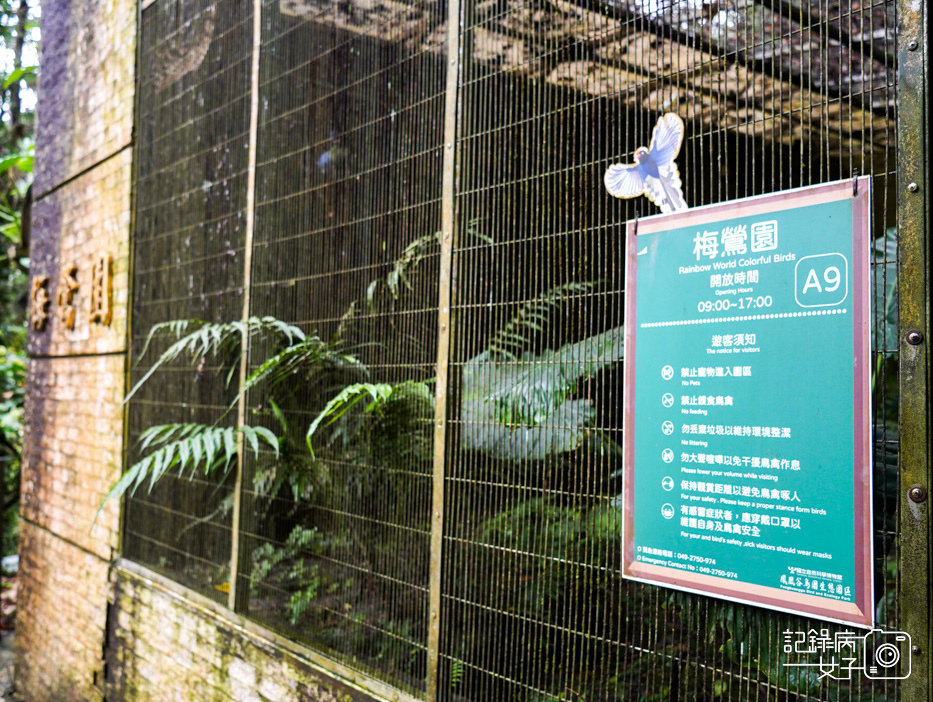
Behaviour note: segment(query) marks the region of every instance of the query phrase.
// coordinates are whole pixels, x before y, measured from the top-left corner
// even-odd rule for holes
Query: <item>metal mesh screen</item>
[[[243,2],[159,2],[145,11],[141,29],[142,65],[137,123],[136,190],[132,316],[132,383],[137,383],[176,338],[166,331],[155,335],[142,355],[155,324],[184,319],[224,322],[241,318],[242,306],[252,12]],[[127,556],[153,566],[189,586],[218,599],[226,598],[222,590],[229,577],[231,476],[179,475],[171,471],[149,492],[142,486],[127,503],[123,550]],[[222,359],[207,356],[197,369],[179,361],[162,367],[130,400],[128,414],[130,463],[140,457],[138,435],[148,427],[175,422],[236,423],[235,414],[221,418],[236,392],[217,371]]]
[[[272,1],[265,6],[260,89],[261,110],[257,170],[256,225],[251,282],[252,314],[287,319],[319,339],[341,357],[303,367],[288,389],[263,387],[248,395],[252,414],[283,434],[298,455],[269,466],[263,459],[249,465],[241,549],[250,566],[241,570],[241,588],[250,590],[249,615],[410,690],[423,689],[426,659],[426,625],[433,445],[432,379],[435,375],[441,160],[445,70],[441,56],[411,43],[383,41],[382,33],[402,39],[415,13],[425,22],[436,8],[388,7],[377,25],[355,32],[307,20],[313,8],[296,3],[287,15]],[[365,412],[360,405],[315,437],[313,460],[305,447],[305,431],[328,401],[348,387],[391,385],[398,389],[378,412]],[[254,371],[269,357],[268,348],[253,348],[249,367]],[[281,489],[268,488],[273,474],[286,480]]]
[[[556,700],[589,699],[894,699],[895,682],[836,682],[784,668],[783,632],[827,628],[826,623],[625,581],[621,577],[621,358],[611,338],[621,332],[625,249],[622,222],[658,211],[644,200],[622,201],[606,198],[601,179],[606,167],[645,145],[660,112],[676,112],[687,125],[681,165],[687,203],[695,206],[864,174],[873,174],[878,250],[875,284],[880,311],[890,301],[894,253],[884,234],[893,224],[893,72],[886,66],[895,23],[890,6],[818,5],[786,7],[640,2],[622,9],[541,2],[466,5],[463,38],[460,225],[479,220],[496,240],[482,243],[461,238],[456,253],[454,377],[461,378],[445,493],[443,660],[439,697],[446,699]],[[880,323],[877,338],[877,603],[881,622],[896,627],[895,507],[896,491],[896,422],[890,403],[897,338]],[[521,376],[574,379],[573,390],[556,410],[532,394],[507,427],[487,401],[505,388],[520,389]],[[488,58],[490,47],[507,41],[522,60],[505,72]],[[545,313],[528,326],[529,311]],[[879,45],[867,39],[870,25]]]
[[[876,610],[882,628],[898,628],[898,478],[894,6],[888,3],[581,3],[541,0],[466,3],[462,8],[455,121],[456,184],[447,204],[455,209],[451,309],[439,309],[445,105],[447,4],[263,0],[261,21],[251,262],[245,266],[252,14],[239,2],[158,2],[143,12],[133,307],[135,380],[175,337],[160,333],[140,359],[151,326],[172,319],[239,320],[248,294],[248,314],[297,325],[305,344],[256,336],[248,351],[243,422],[275,433],[279,450],[242,448],[241,491],[234,497],[234,473],[210,478],[169,475],[127,503],[125,553],[219,599],[232,585],[236,610],[362,672],[420,697],[450,700],[897,699],[897,681],[836,681],[785,666],[783,631],[841,630],[835,625],[621,579],[622,403],[625,221],[658,211],[644,199],[620,201],[605,194],[603,172],[646,143],[659,114],[675,111],[687,125],[679,162],[687,204],[696,206],[861,175],[872,176]],[[173,421],[235,423],[236,359],[210,357],[198,367],[168,365],[129,402],[130,439],[150,425]],[[435,379],[444,370],[449,383],[446,444],[435,445]],[[443,548],[431,553],[432,483],[443,467]],[[431,557],[439,567],[441,640],[429,646]],[[302,360],[269,377],[262,369],[292,348]],[[439,327],[452,335],[451,357],[437,367]],[[555,377],[563,383],[559,399],[547,404]],[[528,385],[519,402],[499,401]]]

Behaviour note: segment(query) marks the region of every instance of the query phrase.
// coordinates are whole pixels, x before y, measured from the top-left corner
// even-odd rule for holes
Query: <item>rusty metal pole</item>
[[[911,636],[911,651],[901,653],[911,657],[911,675],[902,682],[901,699],[928,702],[933,698],[933,676],[931,672],[931,644],[933,640],[931,570],[931,515],[929,493],[931,488],[930,361],[930,258],[929,135],[928,131],[929,101],[928,27],[927,4],[900,0],[898,6],[897,204],[899,313],[900,415],[900,510],[900,627]]]
[[[438,308],[438,326],[432,506],[431,519],[426,697],[429,702],[434,702],[438,696],[443,532],[447,421],[447,406],[453,277],[453,255],[456,233],[457,134],[458,130],[461,22],[461,0],[450,0],[448,7],[446,56],[447,66],[444,124],[441,242]]]
[[[250,326],[252,247],[255,221],[256,159],[258,136],[259,104],[259,73],[262,30],[262,0],[253,0],[253,27],[251,69],[249,141],[245,222],[244,266],[241,352],[238,388],[240,393],[237,405],[237,429],[242,428],[245,422],[246,408],[246,397],[243,391],[248,371]],[[244,488],[244,436],[240,431],[237,435],[237,468],[234,492],[230,577],[228,600],[229,608],[240,613],[248,612],[249,588],[241,583],[241,577],[248,580],[251,550],[249,540],[242,537],[244,516],[252,513],[253,504]]]

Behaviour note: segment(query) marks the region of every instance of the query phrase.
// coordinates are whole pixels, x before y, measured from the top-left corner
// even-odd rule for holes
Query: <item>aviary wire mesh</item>
[[[685,119],[687,136],[679,158],[687,203],[694,206],[871,173],[878,245],[874,281],[879,313],[876,323],[876,572],[879,621],[896,628],[896,419],[893,407],[895,326],[884,325],[884,302],[893,302],[893,199],[894,136],[893,5],[811,4],[778,7],[755,4],[637,3],[620,8],[552,2],[467,4],[464,17],[458,206],[461,231],[477,221],[492,240],[459,239],[454,265],[456,280],[452,377],[462,379],[447,456],[441,698],[484,700],[894,699],[895,682],[838,682],[784,667],[783,632],[827,629],[826,623],[626,581],[621,578],[621,364],[615,345],[602,343],[579,369],[568,368],[563,350],[621,333],[625,247],[622,222],[658,211],[643,198],[624,202],[605,196],[603,171],[646,143],[659,114],[671,111]],[[490,399],[528,368],[543,376],[576,378],[576,386],[565,404],[519,440],[500,424]],[[494,47],[508,47],[509,66],[489,59]],[[534,328],[522,324],[529,310],[547,309]],[[531,406],[510,431],[533,424]]]
[[[240,318],[242,312],[247,156],[249,117],[249,86],[252,16],[248,5],[233,0],[226,2],[157,3],[143,13],[137,130],[131,356],[133,360],[130,381],[134,385],[176,338],[169,333],[155,333],[143,356],[152,328],[158,323],[182,319],[224,322]],[[233,482],[230,478],[181,475],[168,473],[149,493],[143,486],[127,504],[123,548],[125,555],[148,564],[193,588],[223,601],[229,566],[231,542],[230,498]],[[149,426],[178,422],[235,424],[236,414],[223,416],[238,388],[228,386],[217,372],[222,359],[207,356],[194,371],[181,361],[162,367],[133,397],[128,410],[129,462],[140,458],[138,435]]]
[[[422,698],[432,656],[440,659],[436,698],[450,700],[779,699],[894,700],[896,681],[834,681],[784,668],[783,631],[840,630],[838,626],[621,579],[621,425],[624,221],[657,212],[646,200],[616,201],[603,189],[602,172],[646,143],[659,114],[672,110],[684,119],[687,136],[678,161],[688,205],[695,206],[861,175],[873,176],[873,234],[876,610],[884,629],[898,627],[895,153],[895,15],[891,3],[578,3],[559,0],[491,0],[462,6],[457,124],[453,304],[449,315],[438,310],[448,4],[266,0],[262,8],[254,229],[248,280],[243,266],[252,17],[242,3],[159,1],[143,12],[133,313],[134,378],[138,379],[171,339],[160,334],[145,358],[139,354],[152,324],[174,319],[238,320],[248,287],[251,315],[276,317],[304,331],[300,361],[248,388],[245,424],[266,427],[279,437],[279,452],[243,450],[240,533],[231,533],[231,479],[168,478],[128,502],[125,553],[214,596],[232,581],[240,612],[352,667]],[[130,402],[131,439],[148,425],[170,421],[217,422],[239,389],[224,386],[220,360],[194,368],[170,367]],[[439,649],[428,650],[432,479],[439,451],[445,470]],[[528,403],[505,412],[495,399],[524,372],[573,378],[556,412]],[[433,445],[438,325],[450,325],[447,445]],[[247,373],[255,374],[296,344],[258,337],[249,349]],[[228,572],[235,548],[239,572]]]
[[[244,491],[252,508],[245,511],[241,547],[251,566],[240,571],[241,587],[250,590],[248,613],[253,617],[414,692],[424,687],[432,467],[433,405],[430,380],[435,376],[441,168],[445,69],[437,53],[404,41],[411,12],[401,5],[364,21],[366,32],[351,32],[307,20],[297,2],[291,14],[279,13],[279,3],[269,1],[264,9],[259,95],[262,106],[258,148],[255,234],[251,286],[252,314],[286,319],[319,338],[335,356],[305,365],[282,384],[271,382],[248,395],[252,414],[286,437],[288,455],[271,468],[268,454],[249,465]],[[354,386],[367,397],[332,424],[325,423],[314,438],[314,458],[306,447],[305,432],[329,399]],[[366,392],[393,385],[393,396],[369,413],[362,409],[373,400]],[[253,347],[249,367],[253,372],[269,358],[269,348]],[[287,483],[280,489],[268,486],[277,476]]]

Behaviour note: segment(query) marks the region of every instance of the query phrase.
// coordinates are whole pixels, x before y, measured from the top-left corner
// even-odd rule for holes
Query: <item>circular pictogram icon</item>
[[[661,370],[661,375],[664,380],[669,380],[673,378],[674,372],[673,367],[669,365],[665,365]]]
[[[674,507],[669,503],[665,503],[661,508],[661,512],[662,516],[666,519],[672,519],[675,513]]]
[[[897,647],[891,643],[884,643],[875,650],[875,660],[882,668],[890,668],[896,665],[899,661],[900,657],[900,653]]]
[[[666,463],[671,463],[674,459],[674,454],[672,450],[667,448],[662,451],[661,458]]]
[[[663,406],[667,408],[671,407],[674,403],[674,396],[670,393],[665,393],[662,397],[661,401]]]
[[[671,435],[674,430],[674,426],[672,422],[667,420],[662,423],[662,432],[666,435]]]
[[[671,491],[674,487],[674,483],[673,478],[669,476],[665,476],[662,480],[662,488],[666,491]]]

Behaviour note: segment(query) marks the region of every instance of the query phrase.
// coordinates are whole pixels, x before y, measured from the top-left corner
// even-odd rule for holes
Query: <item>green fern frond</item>
[[[407,275],[408,270],[419,264],[429,253],[434,246],[441,244],[442,232],[436,233],[420,237],[409,244],[403,251],[401,256],[395,261],[393,269],[386,278],[386,283],[394,298],[398,298],[400,285],[405,285],[410,291],[412,287]]]
[[[325,342],[316,336],[303,340],[284,349],[267,360],[246,379],[241,394],[245,393],[263,381],[268,381],[273,388],[300,369],[312,369],[319,370],[339,368],[351,368],[365,372],[365,367],[352,355],[339,352],[334,344]]]
[[[347,386],[337,395],[330,400],[308,428],[306,435],[306,443],[313,458],[314,452],[312,441],[313,435],[324,420],[328,420],[327,425],[335,422],[359,402],[369,397],[373,401],[365,408],[366,412],[375,410],[381,402],[388,400],[394,390],[394,386],[387,384],[358,383]]]
[[[486,347],[496,361],[517,361],[523,350],[532,343],[534,336],[541,332],[553,313],[571,297],[591,290],[597,284],[571,282],[551,288],[535,298],[526,302],[505,326],[498,330]]]
[[[128,491],[133,495],[148,476],[150,492],[157,481],[169,470],[174,469],[181,475],[189,466],[192,474],[200,468],[206,474],[211,474],[222,466],[225,472],[238,454],[236,434],[241,433],[249,447],[258,457],[261,442],[271,447],[278,458],[279,452],[279,442],[275,434],[263,427],[244,426],[239,429],[187,423],[152,426],[140,436],[141,450],[158,446],[154,451],[130,467],[111,490],[106,499],[119,497]]]
[[[133,387],[124,399],[124,404],[146,383],[159,368],[166,364],[186,356],[193,362],[209,355],[215,356],[222,351],[230,351],[238,348],[244,337],[263,332],[285,337],[288,344],[293,344],[296,339],[300,342],[305,340],[305,333],[299,328],[272,317],[250,317],[245,325],[240,321],[221,323],[209,323],[198,320],[175,320],[155,325],[145,341],[144,354],[155,334],[167,331],[177,339],[156,361]],[[182,336],[192,325],[197,328]]]
[[[150,330],[140,354],[140,360],[145,356],[152,340],[161,333],[167,331],[171,333],[174,337],[178,338],[192,325],[197,325],[202,326],[208,323],[201,320],[193,319],[183,319],[181,320],[173,320],[156,324]]]
[[[367,308],[371,314],[375,311],[376,304],[376,297],[380,287],[383,283],[393,299],[398,300],[403,287],[409,290],[413,287],[409,278],[413,270],[442,243],[442,232],[438,231],[418,238],[408,244],[399,257],[393,262],[393,268],[384,279],[380,278],[373,280],[367,288],[366,295]],[[479,231],[480,217],[469,221],[464,231],[464,240],[470,240],[475,239],[485,243],[494,243],[493,238],[483,234]]]

